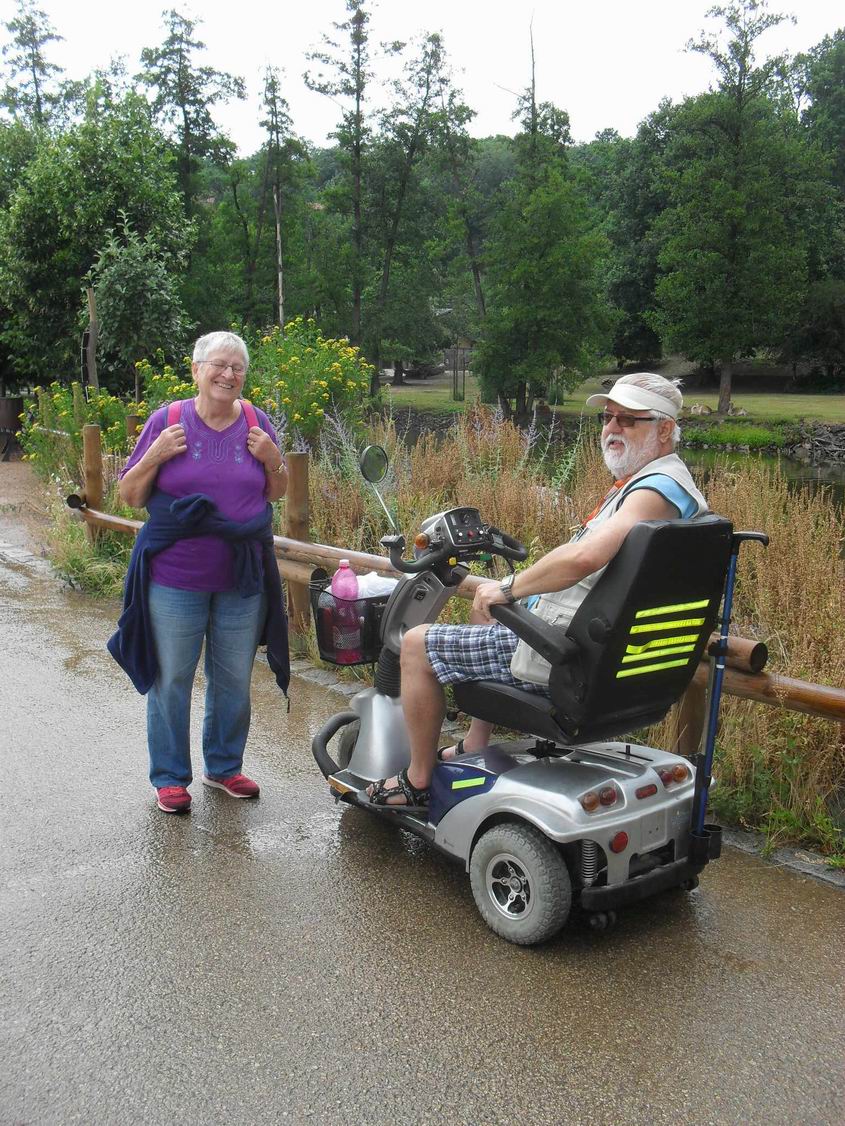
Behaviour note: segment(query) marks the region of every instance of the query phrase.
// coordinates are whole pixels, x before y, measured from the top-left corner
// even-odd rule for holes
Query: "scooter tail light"
[[[658,773],[663,785],[666,787],[673,783],[674,779],[672,771],[668,769],[661,769]]]
[[[657,793],[657,785],[653,783],[639,787],[635,792],[635,796],[639,799],[643,799],[651,796]]]
[[[673,780],[678,783],[686,781],[690,777],[690,772],[688,767],[682,764],[677,764],[673,767],[672,772]]]
[[[430,544],[430,536],[426,533],[420,532],[415,536],[414,543],[414,547],[420,550],[424,550],[428,548]]]
[[[616,803],[618,796],[615,787],[609,786],[602,788],[599,794],[599,801],[602,806],[610,806]]]
[[[611,839],[609,847],[613,853],[620,853],[626,849],[629,842],[629,838],[627,833],[623,831],[620,831]]]
[[[599,795],[594,791],[589,791],[580,797],[580,803],[586,812],[590,813],[594,811],[599,807],[600,801]]]

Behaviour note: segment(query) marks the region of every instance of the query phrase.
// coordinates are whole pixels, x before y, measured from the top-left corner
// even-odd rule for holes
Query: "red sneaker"
[[[179,786],[168,786],[157,789],[157,804],[159,809],[166,813],[179,813],[189,811],[192,800],[191,795],[185,787]]]
[[[224,791],[233,798],[257,798],[260,792],[258,784],[240,772],[233,776],[222,778],[205,774],[201,777],[204,785]]]

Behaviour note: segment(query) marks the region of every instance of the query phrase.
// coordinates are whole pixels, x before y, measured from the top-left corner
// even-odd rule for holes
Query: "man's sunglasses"
[[[604,411],[598,414],[597,418],[603,426],[610,424],[614,419],[621,428],[626,429],[633,427],[635,424],[645,422],[658,422],[663,420],[649,417],[638,417],[627,414]]]

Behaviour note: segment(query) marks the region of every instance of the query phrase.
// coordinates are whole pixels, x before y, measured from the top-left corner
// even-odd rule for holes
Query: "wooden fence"
[[[287,585],[291,632],[301,636],[310,630],[309,580],[313,568],[335,569],[341,558],[349,559],[353,569],[399,576],[386,557],[309,541],[308,453],[288,453],[289,481],[286,503],[286,535],[274,537],[278,568]],[[767,655],[763,644],[731,635],[729,642],[722,690],[729,695],[828,719],[845,726],[845,689],[829,687],[762,671]],[[83,427],[84,467],[85,479],[82,492],[68,497],[68,503],[85,522],[89,535],[94,537],[98,528],[136,535],[144,522],[102,513],[103,475],[99,425],[90,424]],[[702,662],[683,698],[674,710],[673,749],[691,757],[699,748],[705,720],[709,662]],[[455,591],[456,596],[471,600],[482,578],[469,575]]]

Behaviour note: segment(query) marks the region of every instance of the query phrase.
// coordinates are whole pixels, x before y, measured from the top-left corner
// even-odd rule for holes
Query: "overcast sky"
[[[628,136],[665,95],[674,100],[705,90],[714,78],[708,60],[684,50],[687,41],[714,23],[705,19],[713,0],[577,0],[535,0],[522,5],[511,0],[382,0],[370,5],[372,42],[410,38],[423,31],[441,31],[466,102],[478,113],[470,129],[477,136],[513,132],[514,95],[528,84],[530,69],[529,26],[533,18],[538,96],[569,112],[574,140],[589,140],[601,129],[611,127]],[[282,69],[295,130],[314,144],[323,145],[338,120],[338,108],[329,99],[307,91],[302,79],[307,52],[321,46],[321,34],[346,17],[344,0],[279,0],[210,0],[181,5],[175,0],[170,5],[200,21],[198,36],[207,46],[201,62],[244,77],[249,100],[216,109],[215,118],[247,156],[264,140],[258,122],[263,68],[269,63]],[[158,45],[164,38],[162,11],[168,0],[37,0],[65,41],[50,45],[50,58],[63,67],[68,77],[80,78],[119,55],[125,55],[130,74],[138,70],[141,47]],[[781,4],[773,0],[769,10],[794,14],[798,21],[769,31],[761,42],[763,55],[806,50],[845,23],[845,6],[826,0],[802,0]],[[16,12],[15,0],[0,0],[0,21],[6,23]]]

